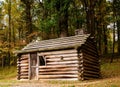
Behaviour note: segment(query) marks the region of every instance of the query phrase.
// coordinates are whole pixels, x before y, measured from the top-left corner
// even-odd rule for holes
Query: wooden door
[[[37,53],[31,53],[30,56],[30,79],[36,79],[34,80],[38,79],[38,62]]]

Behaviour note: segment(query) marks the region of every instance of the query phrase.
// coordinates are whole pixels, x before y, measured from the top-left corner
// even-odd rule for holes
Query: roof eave
[[[75,45],[77,46],[72,46],[64,47],[52,48],[47,48],[43,49],[41,48],[29,50],[22,50],[18,51],[20,50],[13,52],[16,54],[21,54],[34,52],[39,52],[43,51],[41,52],[46,51],[56,50],[69,49],[76,49],[82,45]]]

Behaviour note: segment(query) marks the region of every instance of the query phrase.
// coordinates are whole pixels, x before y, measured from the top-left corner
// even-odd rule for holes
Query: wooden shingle
[[[82,43],[83,45],[86,40],[90,35],[88,34],[82,34],[84,35],[79,35],[67,37],[65,37],[54,39],[46,40],[35,42],[33,42],[24,47],[22,50],[16,52],[19,53],[24,53],[37,51],[41,51],[56,50],[61,49],[72,48],[76,48],[81,46]]]

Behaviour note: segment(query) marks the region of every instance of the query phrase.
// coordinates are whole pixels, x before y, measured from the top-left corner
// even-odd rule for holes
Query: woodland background
[[[81,29],[85,32],[89,33],[93,36],[95,36],[98,49],[99,53],[100,56],[107,55],[111,55],[110,63],[111,62],[112,62],[114,58],[114,55],[119,55],[120,53],[120,0],[3,0],[5,1],[0,1],[0,65],[1,67],[15,65],[17,59],[15,53],[14,55],[14,51],[19,50],[32,41],[49,39],[54,38],[69,36],[73,36],[75,33],[73,32],[77,29]]]

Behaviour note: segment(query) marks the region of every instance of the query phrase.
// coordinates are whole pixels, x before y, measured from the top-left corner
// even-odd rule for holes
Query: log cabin
[[[32,42],[23,48],[23,49],[16,52],[18,56],[17,61],[17,79],[20,80],[26,79],[29,80],[87,80],[97,78],[101,77],[100,76],[100,66],[96,43],[94,37],[91,37],[90,34],[85,34],[81,35],[77,35],[68,37],[63,37],[55,39],[45,40],[34,42]]]

